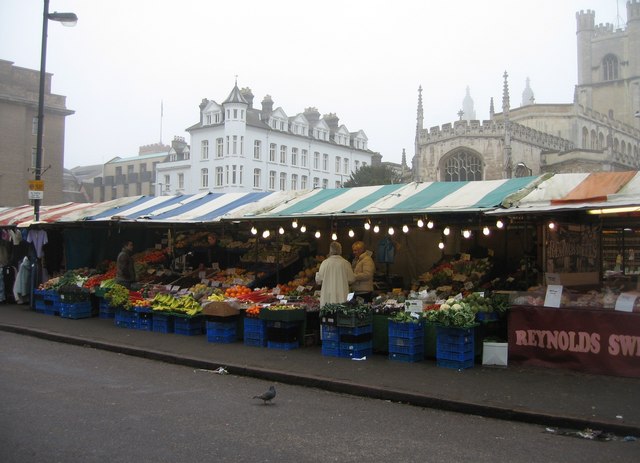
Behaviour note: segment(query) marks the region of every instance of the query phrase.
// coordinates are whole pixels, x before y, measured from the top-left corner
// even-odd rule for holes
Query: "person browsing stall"
[[[320,301],[320,308],[329,303],[341,303],[346,302],[349,291],[349,285],[355,281],[355,277],[350,264],[347,260],[342,257],[342,247],[340,243],[336,241],[332,241],[329,246],[329,256],[322,262],[316,275],[316,283],[321,284]]]
[[[136,274],[133,256],[133,252],[134,246],[132,241],[125,241],[121,252],[118,254],[116,262],[116,282],[121,285],[129,289],[131,288],[131,284],[136,281]]]
[[[375,272],[375,264],[372,257],[372,252],[366,249],[364,242],[357,241],[352,244],[352,250],[354,257],[352,263],[352,267],[355,278],[355,282],[351,285],[351,289],[356,297],[361,297],[367,302],[371,302],[373,295],[373,280]]]

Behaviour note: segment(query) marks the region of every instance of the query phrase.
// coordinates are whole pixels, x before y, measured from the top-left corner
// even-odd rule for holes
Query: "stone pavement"
[[[74,320],[38,313],[23,305],[0,304],[0,333],[9,332],[106,350],[198,368],[214,370],[222,366],[231,374],[250,376],[267,380],[318,388],[338,392],[406,403],[413,405],[548,426],[581,430],[588,428],[626,436],[640,437],[640,379],[587,374],[568,370],[512,365],[505,367],[488,367],[476,363],[474,367],[460,371],[436,366],[435,360],[410,363],[391,361],[383,354],[375,354],[362,361],[321,355],[321,347],[315,346],[291,350],[283,350],[246,346],[241,342],[223,344],[207,342],[206,336],[188,336],[135,330],[117,327],[112,320],[97,317]]]

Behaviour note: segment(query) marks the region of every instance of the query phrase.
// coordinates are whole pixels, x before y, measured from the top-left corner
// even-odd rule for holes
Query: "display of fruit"
[[[182,313],[191,316],[198,314],[202,311],[202,307],[198,301],[196,300],[189,294],[176,297],[170,294],[164,293],[160,293],[155,296],[151,302],[152,310],[162,311]]]
[[[252,292],[252,291],[253,290],[246,286],[242,285],[235,285],[230,287],[225,290],[225,296],[229,298],[238,298],[242,296],[246,295]]]
[[[260,311],[262,310],[262,306],[257,304],[251,306],[246,309],[246,317],[251,318],[255,318],[259,317]]]

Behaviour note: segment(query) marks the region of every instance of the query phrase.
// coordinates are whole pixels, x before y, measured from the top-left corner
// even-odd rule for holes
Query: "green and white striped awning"
[[[414,214],[460,212],[472,212],[492,210],[500,205],[505,198],[525,188],[535,181],[537,177],[520,178],[500,180],[457,182],[431,182],[330,189],[316,189],[285,202],[266,212],[253,216],[257,219],[268,219],[290,217],[319,217],[332,216],[336,217],[386,215],[393,214]]]

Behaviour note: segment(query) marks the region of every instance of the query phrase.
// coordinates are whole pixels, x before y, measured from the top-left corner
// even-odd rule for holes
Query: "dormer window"
[[[206,123],[207,125],[211,125],[212,121],[212,116],[211,114],[207,114],[206,117]]]

